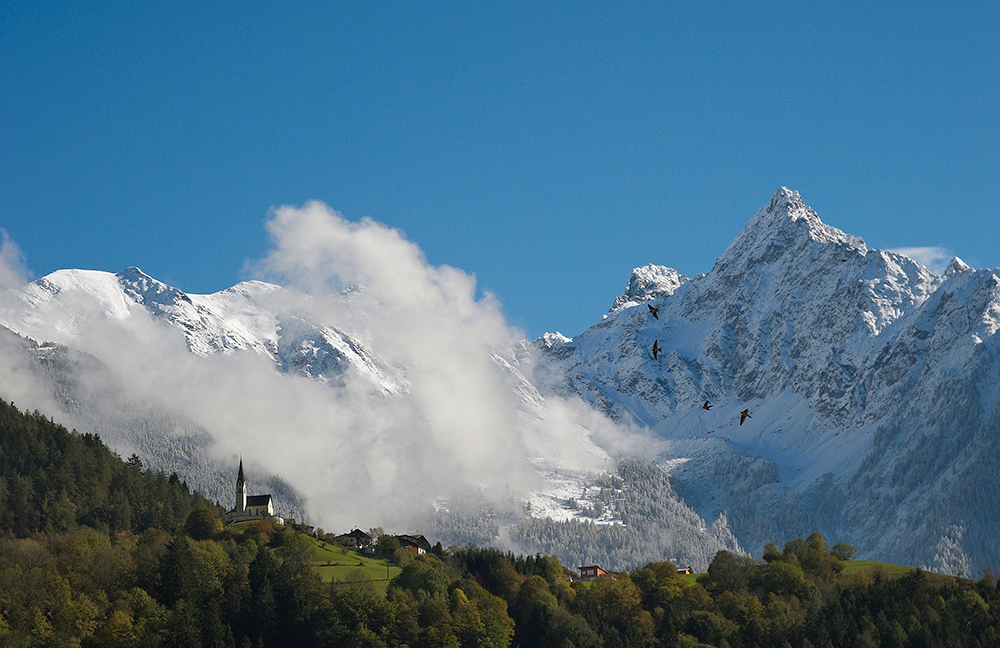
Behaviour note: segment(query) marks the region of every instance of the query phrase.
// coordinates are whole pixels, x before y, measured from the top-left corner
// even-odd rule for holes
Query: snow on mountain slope
[[[688,280],[687,276],[681,275],[671,268],[650,264],[639,268],[634,269],[631,276],[624,294],[616,298],[614,303],[609,312],[614,313],[656,298],[673,294],[681,284]]]
[[[535,343],[543,357],[536,375],[541,387],[565,395],[578,394],[611,417],[648,426],[669,445],[661,460],[686,498],[706,518],[725,510],[740,542],[750,547],[818,529],[878,556],[909,564],[933,562],[932,549],[947,528],[960,527],[973,565],[1000,565],[1000,550],[987,539],[999,529],[998,486],[986,458],[997,455],[998,365],[995,333],[1000,322],[998,280],[993,270],[974,271],[956,258],[944,275],[936,275],[903,255],[869,249],[862,240],[823,224],[797,193],[781,187],[746,226],[707,274],[682,283],[672,292],[644,302],[659,309],[656,320],[642,303],[616,310],[574,340],[550,337]],[[956,495],[956,482],[985,492],[979,497],[962,499]],[[752,418],[739,425],[739,412],[748,408]],[[971,519],[992,521],[972,527]],[[615,303],[633,302],[626,294]]]
[[[183,334],[186,346],[197,355],[250,351],[272,359],[281,370],[325,381],[339,381],[346,371],[354,371],[389,394],[406,388],[401,375],[381,362],[357,340],[336,328],[317,321],[310,313],[304,298],[275,285],[253,280],[211,295],[189,295],[154,279],[133,266],[115,275],[100,271],[60,270],[17,290],[0,294],[0,323],[14,331],[40,341],[85,347],[89,335],[110,321],[118,323],[122,332],[142,338],[142,324],[147,318],[168,324],[170,328]]]
[[[647,302],[659,308],[659,319],[654,319],[646,308],[627,308],[611,315],[574,340],[565,343],[541,345],[548,357],[557,359],[567,384],[554,383],[553,388],[569,393],[579,390],[590,394],[610,415],[625,415],[620,405],[631,404],[630,415],[655,428],[665,416],[700,407],[705,399],[713,400],[731,395],[743,400],[790,391],[809,399],[813,408],[827,415],[849,415],[851,404],[864,395],[850,392],[846,379],[870,352],[880,332],[930,295],[942,280],[903,256],[867,249],[863,241],[822,224],[794,192],[783,189],[750,222],[708,274],[683,283],[674,293]],[[653,341],[665,350],[660,359],[652,359]],[[599,350],[613,349],[612,363]]]
[[[717,549],[739,549],[723,519],[710,528],[668,488],[655,486],[642,491],[661,505],[669,530],[633,524],[622,547],[620,524],[631,500],[622,492],[612,498],[598,480],[615,469],[617,427],[576,400],[542,394],[528,379],[534,362],[530,345],[520,340],[489,352],[491,374],[477,404],[455,402],[455,395],[430,393],[420,372],[429,370],[406,358],[387,361],[377,341],[385,336],[379,299],[361,286],[321,299],[254,280],[211,295],[189,295],[130,267],[116,275],[92,271],[59,271],[19,289],[0,293],[0,323],[31,347],[60,349],[61,358],[91,358],[87,363],[61,361],[44,370],[22,346],[0,347],[0,356],[19,368],[16,380],[0,381],[0,395],[43,408],[70,426],[97,433],[124,456],[137,451],[151,467],[177,473],[211,497],[228,500],[226,463],[236,451],[261,467],[269,455],[277,475],[297,471],[290,484],[258,472],[258,482],[272,485],[281,506],[312,509],[328,526],[349,515],[354,525],[367,523],[357,513],[367,510],[368,524],[423,524],[445,542],[505,543],[505,547],[549,551],[534,534],[563,537],[559,546],[568,561],[613,560],[608,567],[625,568],[639,547],[658,555],[665,551],[703,568]],[[492,430],[493,439],[479,440],[480,428],[467,424],[456,440],[435,421],[449,421],[470,405],[509,408],[511,430]],[[597,521],[619,544],[615,554],[598,554],[572,530],[583,520]],[[331,511],[325,501],[344,501],[346,488],[360,504],[358,511]],[[487,465],[466,476],[448,468],[480,455]],[[543,532],[528,526],[512,540],[512,529],[530,521],[534,515],[554,520]],[[478,487],[490,494],[485,502],[462,494]],[[508,482],[498,491],[495,472]],[[421,512],[434,501],[438,513]]]

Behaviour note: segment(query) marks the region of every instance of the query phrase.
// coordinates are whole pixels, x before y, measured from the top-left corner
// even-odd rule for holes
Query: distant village
[[[307,525],[296,524],[295,520],[282,518],[277,514],[271,494],[248,495],[243,465],[241,457],[236,482],[236,501],[233,509],[226,513],[226,524],[267,519],[276,524],[302,527],[303,531],[323,541],[362,552],[374,556],[381,542],[387,544],[379,553],[391,554],[396,548],[415,555],[420,555],[429,552],[441,553],[442,549],[439,541],[434,547],[422,534],[407,534],[393,535],[383,533],[381,529],[371,529],[367,532],[357,529],[339,535],[326,533]],[[615,579],[621,577],[624,573],[609,571],[598,565],[580,566],[577,573],[567,570],[566,579],[572,582],[590,582],[600,577]],[[691,567],[677,568],[678,574],[692,574]]]

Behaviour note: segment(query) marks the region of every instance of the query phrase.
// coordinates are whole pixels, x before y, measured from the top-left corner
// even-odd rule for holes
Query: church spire
[[[244,471],[242,461],[242,457],[240,457],[239,469],[236,484],[236,504],[235,511],[238,513],[242,513],[246,508],[247,491],[245,482]]]

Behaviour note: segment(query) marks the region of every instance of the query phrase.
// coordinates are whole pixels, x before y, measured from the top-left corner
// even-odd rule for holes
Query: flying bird
[[[658,307],[654,307],[648,304],[647,305],[647,306],[652,315],[653,315],[654,319],[658,319],[658,312],[659,308]]]
[[[710,410],[712,406],[712,405],[709,404],[709,401],[706,401],[703,406],[703,409],[708,410]]]
[[[744,409],[741,413],[740,421],[740,425],[742,425],[747,418],[752,418],[750,414],[748,409]]]
[[[658,347],[658,341],[654,339],[654,344],[652,348],[652,352],[654,360],[656,360],[659,352],[660,352],[661,348]]]

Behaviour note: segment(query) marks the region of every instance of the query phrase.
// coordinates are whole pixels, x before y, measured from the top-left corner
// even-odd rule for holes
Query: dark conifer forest
[[[762,561],[720,550],[705,575],[680,576],[672,563],[659,561],[586,583],[567,581],[568,571],[555,556],[522,556],[478,546],[442,548],[417,556],[396,550],[392,558],[402,569],[383,592],[359,578],[323,583],[314,563],[314,540],[302,533],[303,527],[273,525],[267,521],[225,527],[223,508],[192,492],[181,479],[144,469],[139,456],[123,460],[94,436],[72,433],[38,413],[24,413],[0,401],[0,646],[163,647],[278,647],[283,646],[412,647],[720,647],[1000,647],[1000,591],[993,574],[969,581],[912,570],[899,574],[884,569],[852,570],[853,547],[829,543],[819,534],[765,547]]]

